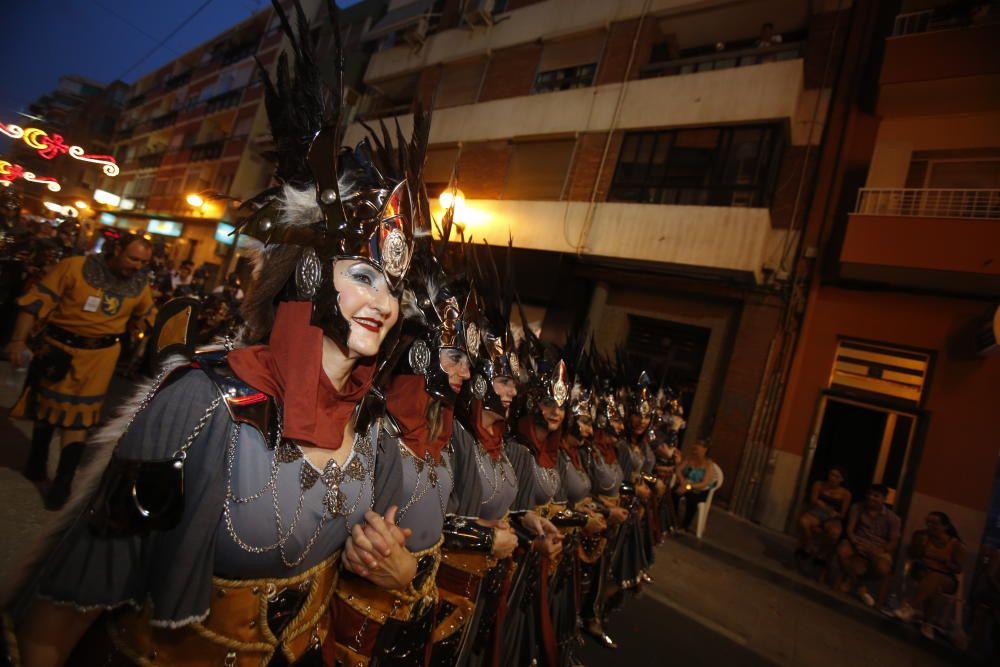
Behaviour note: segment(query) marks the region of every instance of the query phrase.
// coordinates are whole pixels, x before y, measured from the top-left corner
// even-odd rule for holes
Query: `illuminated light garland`
[[[75,145],[67,145],[63,137],[58,134],[50,134],[38,128],[22,128],[18,125],[0,123],[0,132],[10,138],[23,140],[28,146],[37,151],[41,157],[51,160],[61,154],[68,154],[74,159],[102,165],[102,170],[105,175],[113,177],[120,173],[120,169],[114,157],[107,155],[97,155],[87,154],[82,147]]]
[[[78,146],[72,146],[68,148],[70,156],[80,160],[103,165],[102,170],[107,176],[116,176],[120,173],[120,169],[113,156],[103,155],[92,155],[84,154],[83,149]]]
[[[47,177],[38,177],[34,173],[26,171],[19,165],[14,164],[0,159],[0,186],[9,187],[13,181],[20,178],[29,182],[45,184],[48,189],[52,192],[57,192],[61,190],[61,186],[55,178]]]

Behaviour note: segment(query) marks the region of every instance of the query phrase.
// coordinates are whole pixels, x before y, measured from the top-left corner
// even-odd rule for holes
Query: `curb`
[[[931,642],[923,638],[915,626],[908,626],[877,611],[867,608],[845,596],[831,592],[823,587],[797,575],[791,576],[720,547],[704,539],[697,541],[691,537],[685,536],[673,541],[687,548],[705,554],[750,573],[757,577],[792,591],[814,602],[874,627],[884,634],[907,641],[940,658],[959,665],[975,664],[975,656],[959,649],[944,641]]]

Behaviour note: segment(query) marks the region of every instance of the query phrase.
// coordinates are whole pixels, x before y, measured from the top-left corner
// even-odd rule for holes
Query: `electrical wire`
[[[158,38],[150,34],[127,18],[119,13],[114,9],[106,5],[100,0],[92,0],[93,4],[100,8],[144,37],[153,40],[158,40]],[[164,49],[178,56],[183,55],[174,49],[168,46],[164,45]]]
[[[155,44],[152,49],[140,58],[120,75],[115,79],[122,80],[132,71],[144,62],[163,46],[182,29],[195,18],[215,0],[206,0],[189,15],[175,28],[165,37]]]

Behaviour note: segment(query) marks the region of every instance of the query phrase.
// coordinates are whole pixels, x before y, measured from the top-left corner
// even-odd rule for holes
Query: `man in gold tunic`
[[[68,499],[73,476],[83,453],[87,430],[99,421],[102,406],[120,351],[120,340],[129,325],[136,326],[151,322],[154,315],[153,297],[143,268],[151,258],[151,244],[141,236],[125,236],[111,254],[68,258],[61,261],[38,283],[17,301],[20,309],[11,341],[5,352],[15,368],[31,362],[27,381],[21,396],[11,412],[12,416],[34,419],[31,450],[24,474],[31,481],[45,480],[48,447],[55,428],[62,429],[62,450],[56,476],[46,498],[46,507],[57,510]],[[26,341],[38,321],[45,326],[33,356]]]

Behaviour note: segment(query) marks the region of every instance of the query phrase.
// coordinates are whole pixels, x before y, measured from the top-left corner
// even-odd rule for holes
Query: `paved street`
[[[921,648],[918,642],[886,635],[873,624],[828,607],[696,548],[693,538],[684,538],[684,542],[669,540],[659,549],[652,575],[655,581],[638,597],[629,597],[624,609],[612,618],[608,630],[622,648],[611,653],[589,641],[579,652],[583,662],[591,667],[639,667],[672,664],[694,667],[722,665],[745,667],[830,667],[846,665],[853,667],[940,667],[949,664]],[[0,505],[0,534],[4,535],[0,555],[0,576],[4,578],[47,515],[41,503],[41,489],[19,475],[28,447],[28,423],[9,420],[8,409],[18,395],[9,366],[3,362],[0,366],[0,484],[5,490],[5,502]],[[112,392],[119,397],[128,393],[129,383],[116,377]],[[728,528],[722,521],[709,525],[709,531]]]

